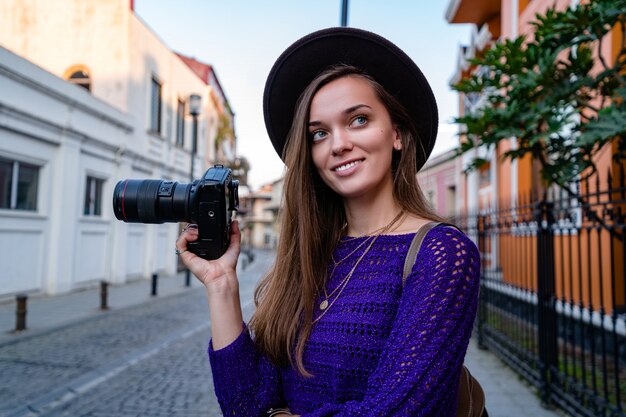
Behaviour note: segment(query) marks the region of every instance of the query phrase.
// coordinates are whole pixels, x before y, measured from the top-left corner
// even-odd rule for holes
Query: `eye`
[[[368,120],[367,116],[363,115],[358,115],[352,119],[351,126],[356,126],[356,127],[364,125],[368,122]]]
[[[327,134],[328,133],[323,130],[320,129],[310,132],[310,135],[313,142],[316,142],[321,140],[325,138]]]

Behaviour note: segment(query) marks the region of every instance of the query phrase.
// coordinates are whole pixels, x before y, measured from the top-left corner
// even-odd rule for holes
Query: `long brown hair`
[[[296,105],[294,118],[284,149],[283,159],[287,167],[285,176],[280,236],[275,262],[255,291],[256,310],[249,327],[254,331],[256,344],[274,364],[281,366],[292,364],[302,375],[311,376],[304,367],[302,358],[305,344],[311,332],[315,297],[325,283],[327,263],[346,222],[342,198],[328,187],[321,179],[312,163],[310,140],[307,126],[312,99],[319,89],[333,81],[346,76],[360,77],[366,79],[388,111],[401,136],[402,152],[394,151],[392,162],[393,180],[393,197],[400,207],[407,212],[423,218],[441,221],[430,209],[417,183],[417,164],[422,167],[426,157],[421,143],[410,118],[402,105],[379,84],[359,69],[351,66],[339,65],[327,69],[312,81],[302,93]]]

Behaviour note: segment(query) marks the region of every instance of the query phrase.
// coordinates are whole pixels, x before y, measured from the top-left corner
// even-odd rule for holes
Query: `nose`
[[[332,151],[333,155],[340,155],[345,152],[352,150],[354,145],[350,139],[348,132],[344,131],[345,130],[338,129],[333,136]]]

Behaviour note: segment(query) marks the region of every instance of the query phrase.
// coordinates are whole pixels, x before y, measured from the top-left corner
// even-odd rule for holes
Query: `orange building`
[[[623,238],[617,238],[615,233],[611,234],[601,223],[617,229],[610,220],[596,222],[583,207],[574,207],[565,214],[555,212],[557,222],[565,219],[573,227],[559,231],[558,224],[554,236],[554,272],[557,297],[565,303],[581,304],[588,308],[602,306],[609,315],[615,307],[620,310],[626,306],[626,292],[624,288]],[[464,154],[461,166],[465,167],[477,156],[489,162],[479,170],[460,177],[458,188],[461,211],[467,214],[491,213],[489,221],[496,223],[495,216],[508,217],[508,224],[514,223],[525,215],[530,216],[522,221],[527,226],[536,220],[530,212],[522,213],[524,204],[534,203],[531,196],[540,195],[545,191],[539,175],[539,164],[528,157],[513,161],[503,159],[504,153],[516,146],[515,137],[489,151],[479,148]],[[561,9],[577,6],[579,0],[450,0],[445,16],[449,23],[473,23],[475,27],[468,46],[460,47],[458,64],[451,81],[455,83],[481,69],[470,66],[468,60],[477,56],[496,42],[526,34],[531,39],[536,14],[542,14],[550,7]],[[534,290],[537,282],[537,267],[536,234],[530,226],[524,230],[518,225],[505,232],[486,236],[481,243],[486,274],[492,272],[498,279],[520,288]],[[615,149],[609,148],[597,154],[596,166],[604,168],[593,181],[584,183],[579,190],[583,195],[592,195],[598,213],[616,209],[609,192],[600,192],[609,188],[608,167],[613,167],[614,180],[620,167],[614,165],[612,157]],[[613,62],[621,47],[622,34],[617,27],[605,37],[600,53],[609,61]],[[463,115],[482,104],[481,97],[459,94],[459,114]]]

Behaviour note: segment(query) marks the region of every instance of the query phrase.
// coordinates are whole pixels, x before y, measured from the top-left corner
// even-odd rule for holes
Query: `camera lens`
[[[192,198],[192,184],[161,180],[135,180],[129,179],[118,182],[113,193],[113,206],[115,215],[118,220],[134,223],[156,223],[190,221],[189,216],[190,198]]]

